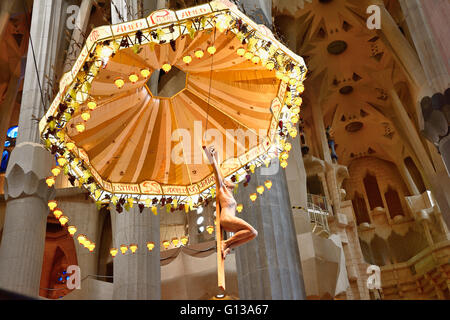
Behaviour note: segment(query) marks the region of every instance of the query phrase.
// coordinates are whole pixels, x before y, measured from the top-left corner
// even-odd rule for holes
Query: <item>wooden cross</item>
[[[204,146],[203,148],[206,155],[210,163],[213,167],[216,183],[216,221],[215,225],[216,229],[217,256],[218,280],[218,287],[223,291],[225,291],[225,278],[224,259],[222,254],[222,250],[223,234],[220,222],[220,206],[219,201],[217,195],[220,189],[223,185],[222,175],[221,175],[219,166],[217,162],[215,157],[217,153],[214,147],[208,147],[208,148]]]

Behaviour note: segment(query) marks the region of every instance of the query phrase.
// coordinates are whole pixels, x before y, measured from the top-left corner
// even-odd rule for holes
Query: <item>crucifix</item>
[[[236,208],[237,204],[233,196],[234,184],[224,179],[220,170],[218,154],[214,147],[203,147],[205,153],[209,161],[213,168],[216,184],[216,231],[217,253],[218,279],[218,287],[225,292],[225,277],[224,262],[227,255],[232,249],[250,241],[256,237],[258,233],[252,226],[242,219],[236,217]],[[232,237],[223,241],[223,231],[233,232]]]

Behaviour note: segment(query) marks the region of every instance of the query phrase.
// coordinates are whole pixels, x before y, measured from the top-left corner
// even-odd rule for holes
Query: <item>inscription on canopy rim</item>
[[[147,19],[147,21],[150,27],[152,27],[158,24],[162,24],[176,21],[177,20],[175,12],[174,12],[170,10],[162,9],[164,10],[159,10],[152,13]]]

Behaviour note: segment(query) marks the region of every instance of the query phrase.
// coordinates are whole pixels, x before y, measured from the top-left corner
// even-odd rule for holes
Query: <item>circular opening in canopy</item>
[[[334,55],[338,55],[344,52],[347,48],[347,44],[346,42],[341,40],[337,40],[330,43],[327,48],[328,52]]]
[[[166,73],[162,68],[158,74],[158,72],[154,72],[146,84],[151,93],[154,97],[169,98],[173,97],[186,88],[186,84],[187,74],[183,71],[176,67],[172,67],[171,70]],[[158,84],[156,89],[156,84],[155,86],[156,82]]]

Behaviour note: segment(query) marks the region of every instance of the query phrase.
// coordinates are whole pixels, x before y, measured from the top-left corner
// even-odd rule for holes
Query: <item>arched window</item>
[[[2,156],[2,158],[0,168],[0,173],[2,173],[6,172],[6,170],[8,163],[10,154],[8,150],[4,150]]]
[[[355,195],[352,201],[355,213],[357,224],[359,225],[364,222],[369,223],[371,222],[370,219],[367,208],[366,203],[362,195],[355,191]]]
[[[398,215],[404,215],[402,205],[398,194],[396,190],[394,190],[390,185],[388,189],[388,190],[385,194],[385,198],[391,218],[393,218]]]
[[[378,207],[380,207],[384,208],[383,202],[382,199],[376,177],[368,173],[364,179],[364,184],[366,192],[370,207],[370,211]]]
[[[426,190],[425,184],[424,183],[420,172],[411,157],[408,157],[404,159],[404,163],[412,178],[416,186],[420,193],[424,193]]]

